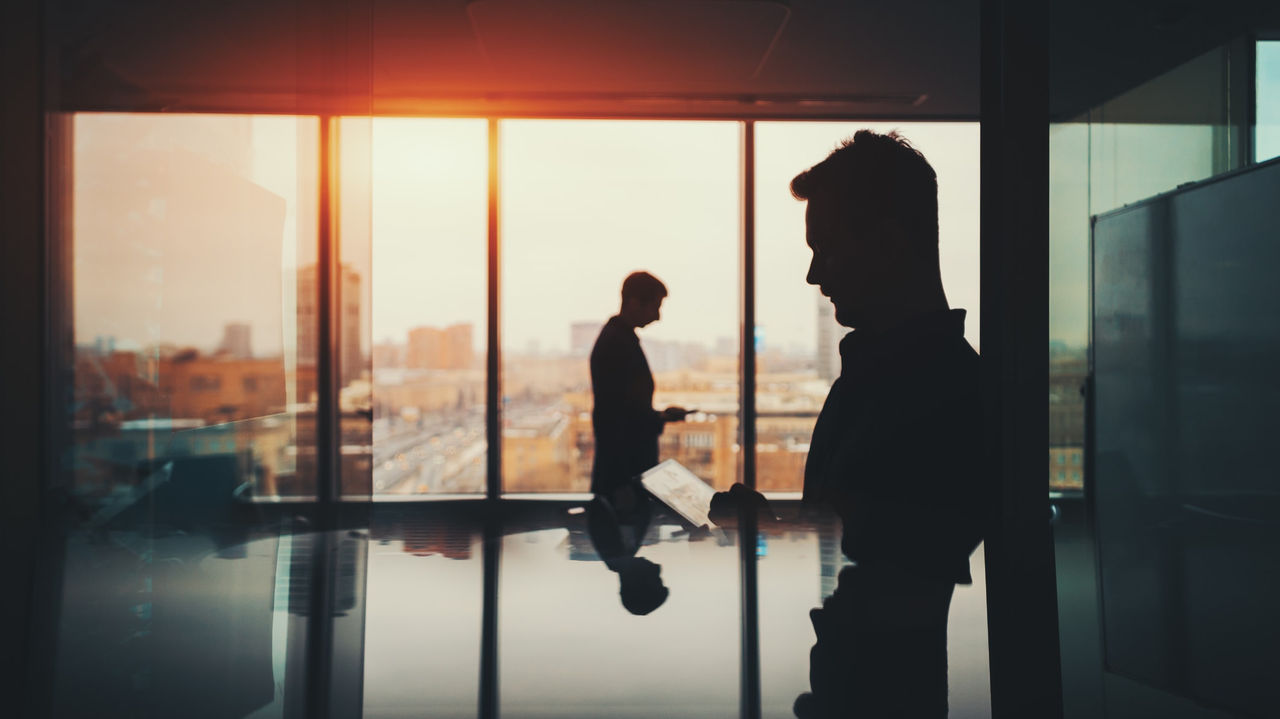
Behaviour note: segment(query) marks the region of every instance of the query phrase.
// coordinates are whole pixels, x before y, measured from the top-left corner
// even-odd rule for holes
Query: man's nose
[[[818,271],[816,257],[811,260],[806,277],[806,282],[811,285],[820,285],[820,280],[817,276]]]

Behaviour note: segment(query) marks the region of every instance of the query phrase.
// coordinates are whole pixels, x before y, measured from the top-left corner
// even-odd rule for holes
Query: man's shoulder
[[[627,344],[635,340],[634,335],[619,318],[615,316],[609,319],[602,327],[592,348],[607,347]]]
[[[894,372],[907,375],[918,381],[924,378],[930,378],[947,383],[976,384],[981,374],[981,357],[963,337],[943,339],[893,365]]]
[[[629,348],[635,341],[634,335],[628,332],[625,326],[615,317],[603,326],[592,348],[589,359],[594,368],[601,362],[611,363],[621,361],[621,357],[625,356]]]

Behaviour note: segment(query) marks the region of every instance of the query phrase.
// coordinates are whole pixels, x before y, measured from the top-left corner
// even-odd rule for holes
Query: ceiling
[[[51,13],[54,42],[52,104],[63,109],[100,110],[578,116],[841,117],[974,120],[979,116],[979,0],[238,0],[199,3],[170,0],[62,0]],[[1053,115],[1062,119],[1116,95],[1250,28],[1274,9],[1252,0],[1220,0],[1216,3],[1058,0],[1050,17],[1050,49]]]
[[[227,0],[217,3],[182,3],[169,0],[74,0],[63,4],[55,26],[61,51],[59,101],[63,107],[117,109],[301,111],[335,101],[353,111],[389,113],[497,113],[760,115],[822,114],[973,119],[978,111],[978,0],[911,0],[860,2],[825,0],[279,0]]]

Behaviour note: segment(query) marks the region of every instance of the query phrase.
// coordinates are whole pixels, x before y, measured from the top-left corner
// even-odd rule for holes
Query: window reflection
[[[738,596],[738,551],[731,538],[694,540],[675,518],[659,512],[640,541],[639,557],[659,565],[661,581],[670,594],[653,612],[638,617],[623,606],[619,576],[605,565],[587,533],[585,516],[547,510],[504,527],[498,610],[501,714],[505,717],[572,717],[735,716],[739,713],[740,619]]]
[[[373,517],[368,555],[367,612],[364,625],[363,716],[387,718],[414,717],[475,717],[477,712],[482,598],[482,548],[478,522],[446,504],[438,512],[418,507],[408,511],[379,512]]]
[[[298,149],[315,147],[316,121],[283,117],[81,114],[74,118],[73,240],[75,365],[70,469],[77,494],[102,501],[133,490],[159,460],[234,457],[237,469],[228,491],[245,482],[257,496],[311,494],[313,479],[305,458],[314,444],[314,331],[305,273],[314,260],[314,214],[315,157]]]
[[[71,306],[74,358],[64,370],[72,379],[62,466],[71,483],[73,523],[60,545],[54,715],[97,716],[104,707],[129,715],[181,715],[196,705],[217,716],[282,716],[286,696],[301,692],[296,660],[306,628],[306,578],[300,569],[311,566],[309,539],[291,537],[288,521],[265,527],[254,502],[314,496],[315,418],[315,298],[306,276],[315,270],[318,124],[315,118],[202,115],[79,114],[55,125],[73,152],[54,184],[68,194],[52,198],[55,207],[69,209],[69,235],[49,238],[69,250],[73,275],[59,289]]]

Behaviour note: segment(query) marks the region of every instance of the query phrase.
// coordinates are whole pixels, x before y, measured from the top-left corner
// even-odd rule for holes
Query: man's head
[[[634,557],[622,562],[619,570],[620,590],[620,598],[624,608],[634,615],[647,615],[662,605],[669,595],[669,591],[662,581],[660,566],[644,558]]]
[[[654,276],[644,271],[638,271],[626,276],[621,289],[621,306],[620,315],[635,327],[643,327],[660,318],[660,308],[663,300],[667,295],[667,290],[664,284]]]
[[[849,327],[865,326],[892,314],[906,303],[915,302],[922,292],[940,291],[938,256],[938,215],[936,174],[922,154],[895,132],[883,135],[862,129],[818,164],[793,178],[790,190],[797,199],[809,201],[806,210],[806,240],[814,254],[806,280],[819,288],[835,304],[837,321]]]

